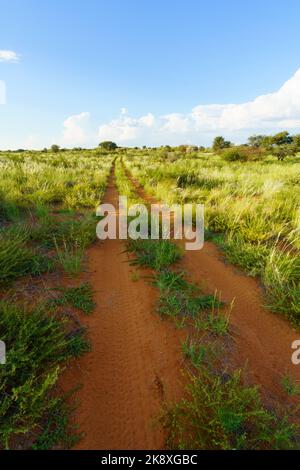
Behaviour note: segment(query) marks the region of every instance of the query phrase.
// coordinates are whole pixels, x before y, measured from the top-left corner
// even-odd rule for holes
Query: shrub
[[[263,148],[252,147],[246,146],[237,146],[223,151],[222,154],[223,158],[227,161],[256,161],[260,160],[265,156],[266,152]]]
[[[33,431],[39,431],[39,423],[57,403],[57,398],[49,395],[58,379],[63,364],[73,356],[77,356],[88,350],[88,344],[84,337],[84,329],[76,327],[75,331],[66,317],[62,319],[49,314],[45,307],[41,306],[37,307],[33,310],[28,310],[6,302],[0,302],[0,327],[1,339],[6,343],[6,364],[0,368],[0,388],[2,397],[0,405],[1,422],[0,427],[0,439],[4,448],[10,448],[10,438]]]
[[[193,449],[198,450],[213,449],[217,450],[242,449],[286,449],[297,448],[299,426],[289,423],[287,416],[277,416],[262,405],[257,387],[243,386],[241,379],[241,374],[238,370],[232,376],[221,374],[217,376],[201,367],[201,375],[192,378],[189,388],[190,396],[177,404],[169,408],[163,417],[162,421],[168,433],[168,444],[171,449]]]

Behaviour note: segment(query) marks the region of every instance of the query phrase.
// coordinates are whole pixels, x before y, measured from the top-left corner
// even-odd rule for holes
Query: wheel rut
[[[88,251],[88,279],[92,285],[95,293],[96,308],[92,315],[84,318],[84,324],[88,329],[92,350],[83,357],[73,362],[63,375],[63,388],[68,390],[79,383],[81,387],[75,394],[74,399],[78,403],[74,418],[75,422],[84,435],[75,448],[80,449],[163,449],[165,436],[157,420],[160,413],[163,402],[180,398],[183,392],[182,359],[180,344],[181,332],[175,329],[173,324],[166,321],[162,322],[155,309],[158,292],[142,276],[150,273],[144,270],[141,275],[129,264],[124,241],[118,240],[97,241]],[[103,202],[114,204],[117,208],[118,195],[112,174]]]

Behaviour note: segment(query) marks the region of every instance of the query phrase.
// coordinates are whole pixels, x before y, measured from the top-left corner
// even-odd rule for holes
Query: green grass
[[[32,310],[17,306],[11,303],[0,302],[0,337],[6,344],[6,364],[0,368],[0,387],[2,398],[0,406],[1,423],[0,428],[0,441],[5,448],[9,448],[11,442],[15,443],[18,436],[39,431],[42,422],[48,414],[52,412],[58,399],[53,394],[53,390],[60,374],[68,360],[72,357],[78,357],[89,349],[89,345],[85,337],[84,329],[73,325],[70,319],[66,317],[57,317],[42,305]]]
[[[182,351],[185,357],[190,360],[195,368],[199,368],[203,363],[207,356],[207,346],[204,344],[200,344],[202,343],[193,339],[188,336],[185,340],[181,343]]]
[[[2,283],[13,280],[26,275],[37,275],[50,270],[52,266],[51,260],[46,256],[40,253],[36,250],[27,246],[27,239],[25,234],[15,232],[10,229],[8,230],[2,230],[0,233],[0,283]]]
[[[168,240],[128,240],[127,251],[130,253],[134,253],[136,257],[132,264],[138,265],[150,268],[159,271],[173,264],[179,260],[182,254],[181,250],[173,243]]]
[[[162,418],[162,422],[168,434],[167,445],[172,449],[191,449],[198,450],[213,449],[218,450],[241,449],[286,449],[299,448],[299,426],[289,423],[288,418],[284,413],[280,416],[263,406],[257,388],[243,385],[241,379],[241,373],[237,371],[232,375],[213,375],[202,367],[200,376],[191,376],[191,381],[189,387],[189,397],[182,400],[175,405],[168,408]]]
[[[36,225],[31,228],[29,236],[31,240],[37,242],[47,248],[52,248],[57,245],[59,246],[68,245],[68,246],[76,244],[84,248],[92,243],[96,238],[96,219],[92,215],[88,214],[78,219],[68,218],[64,220],[59,220],[49,217],[39,219]]]
[[[31,448],[33,450],[47,450],[57,448],[64,450],[72,448],[80,439],[82,435],[78,431],[77,426],[70,424],[70,415],[75,411],[67,405],[64,397],[57,397],[51,401],[51,407],[47,410],[47,414],[39,427],[41,431]]]
[[[0,152],[0,284],[3,289],[9,282],[10,292],[14,293],[14,281],[22,277],[30,286],[30,277],[60,268],[71,275],[76,275],[82,268],[82,263],[86,247],[95,240],[97,219],[94,212],[104,193],[114,156],[94,150],[67,151],[55,152]],[[6,342],[7,362],[0,369],[0,447],[44,449],[71,447],[78,438],[69,422],[70,411],[57,387],[58,378],[71,359],[80,356],[90,349],[84,328],[61,308],[56,310],[57,304],[74,306],[87,314],[91,313],[94,306],[91,288],[87,283],[78,287],[62,290],[55,302],[45,302],[44,306],[28,307],[21,305],[20,293],[18,304],[0,302],[0,339]],[[42,280],[47,284],[47,276]]]
[[[225,314],[220,310],[220,306],[215,299],[215,303],[212,305],[210,310],[207,315],[203,318],[195,318],[195,327],[198,329],[203,329],[217,336],[223,336],[229,334],[229,324],[230,314]]]
[[[90,283],[82,283],[79,287],[59,288],[54,289],[59,292],[60,296],[52,301],[55,305],[70,305],[82,311],[88,315],[92,313],[94,309],[95,305],[93,298],[93,291]]]
[[[223,304],[217,300],[215,296],[202,294],[198,286],[190,283],[184,278],[184,273],[180,272],[176,272],[168,270],[164,270],[156,274],[152,283],[159,288],[161,294],[159,299],[158,312],[163,316],[189,318],[195,319],[202,312],[206,312],[216,307],[219,307]]]
[[[300,389],[299,387],[288,374],[285,374],[282,378],[281,383],[283,388],[289,396],[293,396],[298,395],[300,394]]]
[[[299,325],[299,282],[300,214],[299,210],[300,190],[299,182],[300,162],[299,155],[293,158],[288,158],[283,162],[278,162],[273,156],[266,156],[256,161],[237,161],[229,162],[220,155],[216,155],[211,152],[193,152],[189,154],[177,148],[147,150],[127,150],[123,157],[123,164],[143,186],[147,192],[158,200],[169,204],[191,202],[204,204],[205,208],[206,239],[211,239],[220,245],[228,261],[239,266],[251,276],[258,276],[265,289],[267,304],[271,309],[286,316]]]
[[[66,273],[72,276],[76,276],[82,270],[82,266],[84,253],[84,248],[77,244],[70,246],[65,242],[61,248],[56,243],[56,254],[57,260],[60,265]]]

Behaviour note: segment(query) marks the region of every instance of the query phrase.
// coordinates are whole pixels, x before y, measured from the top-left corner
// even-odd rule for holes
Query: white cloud
[[[194,122],[197,129],[222,130],[229,130],[254,129],[258,128],[265,129],[271,129],[287,127],[299,127],[300,121],[300,68],[292,78],[287,81],[277,92],[259,96],[252,101],[239,104],[217,105],[199,105],[194,108],[190,116]]]
[[[117,140],[118,142],[125,143],[133,140],[142,138],[144,134],[145,129],[149,129],[153,128],[155,121],[154,117],[150,112],[146,115],[139,118],[134,118],[127,115],[127,109],[125,113],[123,112],[124,108],[122,108],[121,114],[117,119],[113,120],[106,124],[100,126],[99,128],[98,137],[102,140]]]
[[[19,62],[20,59],[20,55],[15,52],[16,51],[6,50],[0,50],[0,62],[10,62],[14,63]]]
[[[238,104],[221,104],[199,105],[195,107],[188,113],[173,113],[155,117],[150,113],[140,117],[131,117],[126,108],[122,108],[121,114],[118,118],[100,126],[99,131],[99,136],[101,140],[110,139],[122,144],[140,145],[144,144],[153,145],[188,143],[205,144],[210,143],[213,136],[221,132],[236,142],[245,141],[250,134],[256,132],[275,132],[282,129],[293,131],[300,131],[300,68],[278,91],[256,97],[251,101]]]
[[[63,144],[68,145],[80,145],[86,143],[89,139],[89,134],[88,129],[90,114],[89,112],[82,112],[82,113],[68,117],[63,123],[64,127],[63,136]]]

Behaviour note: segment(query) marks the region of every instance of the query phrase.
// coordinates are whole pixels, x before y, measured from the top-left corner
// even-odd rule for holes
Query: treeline
[[[288,131],[283,131],[270,136],[266,135],[253,135],[248,138],[248,142],[245,144],[237,146],[226,140],[222,136],[218,136],[214,139],[212,148],[216,152],[220,152],[223,154],[224,158],[230,161],[239,160],[257,160],[269,154],[276,156],[278,160],[282,161],[288,156],[295,156],[300,150],[300,134],[294,135],[290,135]]]

